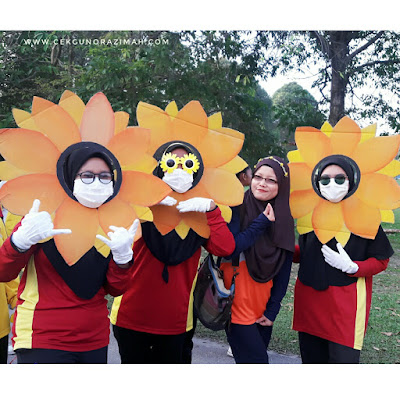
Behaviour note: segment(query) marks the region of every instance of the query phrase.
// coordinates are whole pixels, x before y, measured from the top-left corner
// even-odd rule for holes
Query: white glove
[[[160,201],[159,205],[172,206],[174,206],[177,202],[177,200],[172,197],[168,196],[167,196],[161,201]]]
[[[179,202],[179,203],[176,208],[181,212],[200,212],[204,213],[210,210],[211,206],[212,199],[203,198],[199,197],[195,197],[184,201]]]
[[[128,230],[122,227],[118,227],[112,226],[108,227],[113,231],[108,233],[110,240],[100,234],[95,236],[102,241],[110,247],[115,263],[121,265],[129,263],[132,259],[133,255],[132,247],[134,239],[139,223],[139,219],[136,219]]]
[[[54,229],[54,227],[50,214],[45,211],[39,212],[40,200],[35,199],[31,209],[27,215],[22,219],[20,227],[13,233],[11,239],[15,246],[22,251],[26,251],[33,245],[46,238],[60,234],[71,234],[71,229]]]
[[[323,245],[321,250],[323,254],[325,260],[329,265],[342,271],[349,274],[353,274],[357,272],[359,268],[357,264],[353,262],[344,249],[340,243],[337,243],[337,247],[339,254],[325,245]]]

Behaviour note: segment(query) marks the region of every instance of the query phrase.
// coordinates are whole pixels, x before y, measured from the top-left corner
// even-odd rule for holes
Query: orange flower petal
[[[400,208],[400,187],[394,179],[385,175],[375,173],[373,174],[364,174],[361,179],[356,194],[364,203],[370,206],[386,210]]]
[[[378,230],[381,221],[381,217],[379,209],[368,205],[362,201],[355,195],[354,195],[341,202],[341,205],[343,210],[343,214],[346,226],[353,234],[370,239],[374,239]]]
[[[170,187],[160,179],[152,175],[135,171],[123,171],[123,180],[119,194],[120,198],[128,203],[143,206],[151,206],[157,204],[164,198],[171,193]]]
[[[151,141],[149,151],[153,154],[161,145],[174,139],[172,136],[172,128],[170,116],[163,110],[155,106],[143,102],[139,102],[137,109],[137,119],[140,127],[147,128],[151,130]]]
[[[121,165],[129,165],[139,161],[141,159],[148,148],[150,141],[150,132],[148,129],[135,127],[129,127],[112,138],[107,145],[107,147],[117,158]]]
[[[205,214],[203,213],[193,212],[189,212],[187,213],[183,213],[182,220],[192,229],[199,235],[204,238],[208,238],[210,235],[210,228],[207,222],[207,218]]]
[[[314,192],[313,188],[308,190],[296,191],[292,192],[289,199],[290,207],[293,218],[300,218],[310,213],[317,205],[320,201],[324,201]]]
[[[172,121],[173,136],[168,140],[181,140],[189,143],[198,148],[199,144],[208,133],[208,119],[206,114],[200,103],[197,101],[191,101],[183,107]]]
[[[334,237],[341,229],[344,223],[342,213],[342,209],[340,203],[332,203],[328,201],[321,201],[315,208],[312,217],[312,224],[314,228],[315,233],[321,243],[326,243]]]
[[[55,243],[58,250],[68,265],[73,265],[88,251],[94,246],[95,240],[99,225],[98,214],[97,209],[93,209],[85,207],[68,197],[67,197],[55,214],[54,227],[57,229],[71,229],[72,234],[63,234],[54,236]]]
[[[161,234],[164,235],[172,231],[180,222],[182,218],[182,214],[174,206],[170,207],[170,206],[157,205],[150,208],[153,214],[153,220],[155,225]]]
[[[59,183],[56,175],[36,174],[31,174],[12,179],[2,186],[0,193],[0,201],[4,207],[14,214],[19,215],[24,215],[28,213],[32,206],[34,198],[41,200],[40,211],[46,211],[52,214],[59,206],[63,201],[67,195]]]
[[[343,117],[334,127],[330,136],[331,144],[332,154],[342,154],[348,156],[350,156],[360,141],[361,139],[361,129],[353,120],[348,117]]]
[[[85,109],[83,115],[80,127],[82,141],[89,141],[101,144],[101,145],[106,146],[110,140],[114,135],[115,119],[113,110],[107,98],[104,94],[99,92],[92,97],[87,104]]]
[[[204,138],[199,145],[198,149],[202,156],[204,165],[210,167],[217,167],[227,163],[235,158],[242,148],[244,139],[244,135],[239,132],[226,128],[222,128],[217,130],[208,130],[208,134]]]
[[[377,171],[381,169],[391,162],[395,157],[399,149],[400,141],[400,135],[392,135],[394,136],[375,137],[358,145],[353,154],[352,157],[359,167],[362,173],[368,173]]]
[[[317,129],[312,127],[297,127],[295,134],[295,140],[302,157],[307,165],[312,168],[322,159],[331,154],[330,140],[327,136]]]
[[[238,205],[242,203],[244,194],[242,185],[235,175],[225,170],[213,168],[205,168],[203,174],[201,181],[202,186],[206,189],[209,194],[214,201],[221,204],[233,206]]]
[[[95,243],[94,245],[97,251],[103,255],[104,257],[108,257],[108,254],[109,256],[111,250],[109,246],[104,243],[104,242],[97,238],[95,239]],[[98,234],[104,237],[107,237],[107,235],[99,225],[99,227],[97,233]]]
[[[147,154],[143,154],[142,157],[133,163],[128,165],[122,165],[121,168],[124,172],[124,170],[129,171],[137,171],[144,172],[148,174],[150,174],[153,172],[157,165],[157,161],[151,156]]]
[[[137,216],[132,206],[122,200],[118,196],[98,208],[99,221],[102,228],[105,232],[110,232],[109,226],[113,225],[119,227],[129,228],[137,217]]]
[[[74,93],[68,90],[65,90],[62,95],[59,102],[59,106],[65,110],[71,117],[74,121],[77,126],[80,126],[84,111],[85,105],[83,101]]]
[[[5,159],[14,166],[20,169],[32,172],[49,173],[56,174],[56,166],[60,153],[51,141],[41,133],[20,128],[14,129],[7,129],[0,131],[0,152]]]
[[[60,152],[63,152],[66,148],[75,143],[81,141],[78,127],[70,115],[61,107],[47,100],[38,97],[34,97],[32,105],[32,116],[36,125],[54,144]]]
[[[312,174],[312,169],[304,163],[289,163],[290,177],[291,191],[303,190],[307,190],[312,188],[311,176]]]
[[[124,131],[127,127],[129,122],[129,118],[130,118],[129,114],[125,112],[120,111],[114,113],[115,123],[114,134],[118,134],[120,132]]]

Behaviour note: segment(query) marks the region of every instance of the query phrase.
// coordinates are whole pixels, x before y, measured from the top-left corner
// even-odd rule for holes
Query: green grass
[[[390,260],[387,270],[375,276],[374,280],[372,301],[368,327],[361,356],[360,362],[366,364],[389,364],[400,363],[400,237],[400,233],[388,235],[395,253]],[[274,328],[269,348],[274,351],[283,354],[299,355],[299,349],[297,332],[291,330],[293,310],[293,291],[299,265],[293,264],[288,290],[282,302],[281,310],[274,324]],[[196,333],[196,337],[205,337],[222,342],[227,343],[224,331],[214,332],[204,328],[199,321]],[[390,228],[400,229],[399,222],[396,227],[390,223]]]

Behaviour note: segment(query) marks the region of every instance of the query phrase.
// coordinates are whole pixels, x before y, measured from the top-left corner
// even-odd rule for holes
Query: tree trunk
[[[345,100],[347,81],[346,69],[347,65],[346,57],[349,51],[349,43],[353,32],[343,31],[330,31],[330,54],[332,70],[331,94],[329,122],[333,127],[345,114]]]

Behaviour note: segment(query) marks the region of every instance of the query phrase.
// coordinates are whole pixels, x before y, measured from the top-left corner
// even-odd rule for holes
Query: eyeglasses
[[[253,178],[255,182],[259,183],[265,180],[265,181],[267,185],[271,185],[278,184],[276,183],[278,182],[273,179],[269,178],[265,178],[261,176],[257,175],[254,175]]]
[[[320,183],[325,186],[329,184],[330,183],[333,178],[337,184],[340,185],[344,184],[347,179],[348,181],[348,179],[345,175],[341,174],[339,174],[334,177],[331,177],[327,175],[322,175],[319,180]]]
[[[183,156],[184,157],[179,157],[173,153],[167,153],[162,156],[160,163],[160,166],[163,172],[168,173],[172,173],[176,169],[177,169],[179,164],[182,165],[183,170],[190,174],[196,173],[200,169],[200,164],[197,158],[194,154],[190,153]]]
[[[78,175],[83,183],[88,184],[93,183],[96,175],[101,183],[106,184],[110,183],[113,179],[113,175],[109,172],[102,172],[98,174],[95,174],[89,171],[84,172],[76,174]]]

